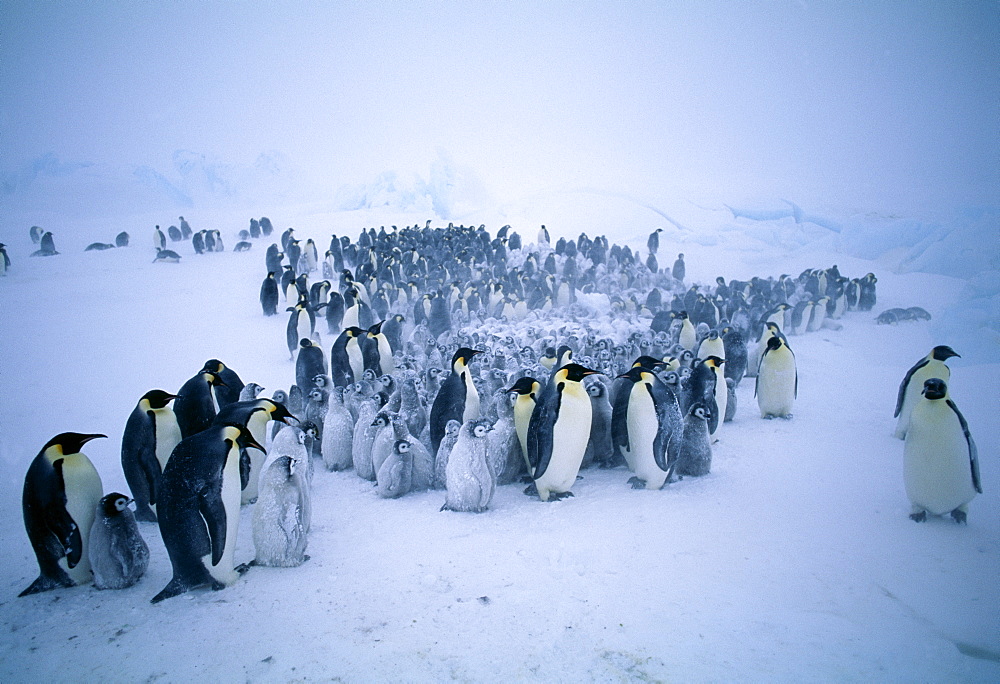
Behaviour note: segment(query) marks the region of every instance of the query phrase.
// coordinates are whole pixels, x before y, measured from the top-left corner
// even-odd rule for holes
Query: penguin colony
[[[442,511],[487,511],[497,486],[522,482],[528,495],[547,502],[571,497],[581,469],[627,467],[632,488],[660,489],[681,479],[710,473],[712,438],[736,414],[735,387],[751,376],[761,418],[790,418],[797,393],[797,366],[788,337],[831,327],[849,310],[870,311],[876,303],[875,274],[849,280],[836,267],[741,282],[718,277],[714,286],[687,284],[683,253],[669,270],[658,266],[659,232],[649,235],[647,258],[599,237],[552,241],[543,225],[535,244],[527,244],[507,225],[492,238],[483,226],[424,226],[361,231],[356,241],[334,235],[322,259],[312,239],[301,244],[290,227],[267,249],[259,298],[264,316],[277,315],[282,300],[289,315],[285,341],[295,368],[294,384],[261,400],[259,384],[245,383],[219,360],[212,359],[174,394],[153,389],[138,400],[122,438],[121,465],[133,496],[103,493],[99,474],[81,449],[100,434],[62,433],[44,445],[26,475],[22,511],[41,574],[21,595],[93,581],[99,589],[125,588],[139,581],[150,555],[135,520],[158,524],[173,568],[173,579],[151,599],[154,603],[197,587],[223,589],[255,564],[289,568],[306,561],[314,458],[329,471],[355,470],[384,499],[430,489],[445,490]],[[969,501],[981,490],[976,450],[966,421],[948,395],[946,359],[958,354],[938,346],[906,375],[899,392],[897,437],[905,438],[905,482],[915,521],[946,513],[965,523]],[[153,229],[157,261],[177,260],[165,242],[191,239],[196,254],[223,249],[219,231],[193,231],[182,216],[179,228]],[[234,557],[241,505],[251,505],[256,559],[237,567]],[[249,240],[272,235],[271,221],[262,217],[241,233],[237,251],[249,250]],[[56,254],[50,233],[31,228],[42,255]],[[115,243],[127,247],[129,236],[122,232]],[[325,353],[321,337],[334,340]]]

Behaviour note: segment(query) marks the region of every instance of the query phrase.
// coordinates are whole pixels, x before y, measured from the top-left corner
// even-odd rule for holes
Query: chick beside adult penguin
[[[123,589],[137,584],[148,568],[150,554],[148,546],[140,533],[135,517],[129,507],[130,499],[122,494],[115,492],[102,497],[97,506],[90,535],[88,555],[93,573],[94,586],[98,589]]]
[[[449,455],[446,470],[446,500],[441,509],[460,512],[484,512],[488,507],[496,488],[496,477],[489,459],[488,435],[491,428],[489,422],[483,419],[468,421],[462,425],[455,443]]]
[[[311,496],[306,475],[307,463],[284,454],[270,462],[260,479],[258,498],[253,510],[252,528],[255,553],[254,564],[272,567],[296,567],[310,558],[305,553],[308,542],[308,532],[311,521]]]

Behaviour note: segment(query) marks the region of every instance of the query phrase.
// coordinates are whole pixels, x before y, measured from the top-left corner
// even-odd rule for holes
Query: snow
[[[996,392],[1000,385],[996,340],[975,340],[998,326],[996,261],[959,274],[952,242],[972,235],[964,230],[914,232],[879,229],[905,219],[865,217],[783,209],[781,202],[667,205],[608,193],[572,191],[454,219],[495,229],[508,222],[530,244],[542,222],[556,239],[586,232],[639,248],[654,227],[662,227],[660,263],[684,251],[690,280],[776,275],[837,264],[845,275],[877,274],[879,302],[874,312],[847,314],[842,328],[790,338],[800,370],[799,395],[791,421],[759,419],[750,381],[740,384],[736,420],[718,429],[710,476],[685,479],[662,491],[631,490],[627,470],[585,470],[570,499],[548,504],[522,494],[522,485],[500,485],[484,514],[440,512],[444,491],[425,491],[386,501],[353,472],[315,469],[307,562],[296,568],[255,567],[224,591],[197,590],[152,606],[149,601],[171,578],[169,562],[156,525],[140,525],[151,551],[149,571],[137,585],[118,592],[79,586],[17,599],[38,572],[21,520],[19,495],[27,465],[50,436],[69,430],[108,434],[85,447],[109,491],[127,491],[119,461],[120,435],[138,397],[155,386],[172,392],[213,357],[272,392],[294,382],[281,317],[263,318],[257,299],[266,241],[246,253],[195,254],[180,242],[181,264],[155,264],[147,223],[110,219],[79,222],[65,237],[53,225],[60,256],[31,259],[26,225],[2,234],[14,264],[0,286],[3,391],[0,395],[0,536],[7,551],[0,573],[0,678],[6,681],[41,680],[180,681],[593,681],[684,680],[990,681],[1000,679],[999,611],[1000,513]],[[902,479],[902,443],[892,437],[896,388],[907,369],[937,343],[955,347],[950,390],[979,445],[984,493],[971,503],[967,528],[936,517],[921,525],[911,521]],[[389,207],[338,213],[300,207],[281,216],[267,210],[278,230],[294,224],[298,236],[326,244],[331,232],[354,237],[363,226],[422,224],[430,215],[408,215]],[[253,211],[187,217],[195,229],[218,227],[229,245]],[[931,312],[932,321],[878,327],[874,316],[886,307],[919,305]],[[243,507],[235,562],[253,558],[251,507]],[[132,232],[131,248],[83,253],[85,243],[110,239],[122,228]]]

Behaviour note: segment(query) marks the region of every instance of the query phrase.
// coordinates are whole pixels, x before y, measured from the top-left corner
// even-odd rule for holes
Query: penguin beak
[[[275,409],[271,414],[272,420],[277,420],[289,425],[297,424],[298,420],[292,415],[282,403],[278,402],[274,402],[276,407]],[[293,422],[289,422],[290,418]]]
[[[85,435],[82,435],[80,441],[81,449],[83,445],[92,440],[100,438],[107,438],[107,436],[103,434],[89,434]]]
[[[250,430],[241,429],[240,437],[237,439],[242,443],[244,447],[250,447],[255,448],[262,452],[266,453],[266,449],[255,440],[253,436],[249,431]]]

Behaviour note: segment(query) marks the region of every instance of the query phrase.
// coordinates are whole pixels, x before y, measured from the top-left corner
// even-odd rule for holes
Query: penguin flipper
[[[209,487],[199,496],[199,510],[208,527],[208,531],[211,542],[212,563],[213,567],[220,562],[226,542],[227,520],[225,507],[221,497],[221,493],[217,488]]]
[[[240,448],[239,452],[240,456],[240,460],[239,467],[240,473],[241,491],[246,489],[249,483],[251,467],[251,461],[248,449],[246,448]]]
[[[612,422],[611,426],[612,444],[615,448],[622,447],[629,448],[629,440],[627,422],[627,410],[631,386],[628,391],[619,391],[615,397],[614,404],[612,408]]]
[[[907,388],[912,377],[916,371],[929,363],[929,360],[925,358],[909,369],[899,387],[896,406],[895,408],[894,417],[898,417],[901,411]]]
[[[529,425],[529,454],[532,450],[532,440],[530,436],[534,435],[535,454],[534,471],[533,476],[535,480],[543,476],[550,462],[553,446],[553,429],[561,401],[561,393],[557,393],[554,397],[550,396],[548,401],[537,403]]]
[[[969,452],[971,474],[974,488],[978,493],[982,493],[981,481],[980,477],[978,457],[978,449],[973,439],[966,420],[954,402],[949,398],[946,403],[955,413],[959,421],[968,444]]]
[[[59,458],[53,464],[54,477],[51,483],[53,487],[52,496],[44,509],[45,524],[56,536],[64,551],[69,568],[74,568],[82,558],[82,537],[78,526],[66,509],[66,500],[64,479],[62,471],[63,459]]]

